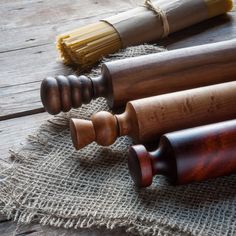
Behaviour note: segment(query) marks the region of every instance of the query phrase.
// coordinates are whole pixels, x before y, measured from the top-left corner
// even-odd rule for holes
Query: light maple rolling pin
[[[165,134],[160,139],[159,148],[149,153],[143,145],[138,145],[131,147],[129,151],[128,164],[131,176],[137,186],[144,187],[150,186],[154,175],[165,175],[172,184],[185,184],[193,182],[205,180],[234,173],[236,173],[236,120],[227,121],[218,123]]]
[[[72,107],[76,108],[85,103],[85,104],[98,97],[105,97],[111,107],[116,107],[124,104],[128,101],[149,96],[158,95],[176,91],[230,81],[235,80],[236,70],[236,39],[222,42],[181,49],[116,61],[103,64],[102,69],[101,76],[91,78],[84,76],[77,77],[72,75],[67,77],[63,76],[58,76],[57,78],[49,77],[44,80],[41,85],[41,99],[44,106],[47,111],[52,114],[56,114],[62,111],[69,111]]]
[[[76,149],[80,149],[94,141],[101,145],[105,146],[110,145],[115,142],[118,137],[126,135],[131,136],[135,142],[147,142],[155,139],[165,133],[169,132],[226,120],[236,118],[236,82],[225,83],[189,90],[151,97],[133,101],[127,103],[126,109],[124,113],[119,115],[112,115],[111,113],[103,111],[92,115],[91,121],[78,119],[72,119],[70,123],[71,134],[74,145]]]

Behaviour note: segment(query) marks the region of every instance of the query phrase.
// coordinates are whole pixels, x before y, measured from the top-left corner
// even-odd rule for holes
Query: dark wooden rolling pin
[[[137,186],[144,187],[150,186],[154,175],[163,175],[168,177],[169,181],[173,184],[185,184],[209,179],[234,173],[236,173],[236,120],[229,121],[213,124],[166,134],[161,137],[159,147],[158,149],[149,153],[143,145],[134,146],[130,148],[128,160],[128,164],[131,176]]]
[[[94,141],[103,146],[111,145],[120,136],[128,135],[132,137],[136,143],[154,140],[164,134],[170,132],[183,129],[236,118],[236,81],[226,83],[177,92],[132,101],[127,103],[126,109],[124,113],[119,115],[113,115],[109,112],[101,111],[91,116],[91,121],[78,119],[71,119],[70,126],[72,138],[75,148],[79,149]]]
[[[52,114],[56,114],[62,111],[69,111],[72,107],[76,108],[85,103],[85,104],[98,97],[105,97],[111,107],[115,107],[126,104],[126,102],[136,99],[178,91],[188,89],[219,83],[231,81],[235,79],[236,71],[236,40],[232,40],[222,42],[187,48],[170,51],[127,59],[115,61],[103,64],[102,69],[101,76],[92,78],[81,76],[77,77],[72,75],[67,77],[63,76],[58,76],[57,78],[49,77],[44,80],[41,85],[41,99],[44,106],[47,111]]]

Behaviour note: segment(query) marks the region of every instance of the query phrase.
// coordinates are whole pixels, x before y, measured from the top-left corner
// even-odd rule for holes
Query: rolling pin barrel
[[[201,181],[234,173],[236,172],[236,119],[224,122],[218,123],[170,133],[163,135],[160,140],[159,148],[149,153],[143,145],[137,145],[130,148],[128,162],[130,173],[136,185],[140,187],[146,187],[152,184],[153,176],[158,175],[165,175],[174,184],[184,184]]]
[[[128,135],[133,138],[135,142],[149,142],[166,133],[188,128],[199,126],[236,118],[236,81],[226,83],[177,92],[168,94],[135,100],[127,103],[126,109],[124,113],[117,115],[102,111],[95,114],[91,117],[91,121],[86,121],[78,119],[72,119],[71,122],[72,139],[76,148],[79,149],[94,141],[101,145],[106,146],[111,145],[120,136]]]
[[[62,111],[66,112],[72,108],[76,108],[88,103],[93,99],[100,97],[105,97],[110,107],[116,107],[124,105],[129,101],[141,98],[204,86],[231,81],[235,80],[236,68],[236,39],[222,42],[180,49],[159,53],[109,62],[103,64],[100,76],[92,78],[85,76],[59,76],[55,78],[51,77],[44,79],[41,85],[41,99],[44,106],[47,111],[52,114],[56,114]]]

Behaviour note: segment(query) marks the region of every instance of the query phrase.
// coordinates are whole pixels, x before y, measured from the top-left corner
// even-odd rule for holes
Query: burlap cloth
[[[72,145],[68,128],[68,121],[70,117],[88,118],[95,112],[102,110],[109,110],[103,99],[99,99],[67,114],[58,116],[42,125],[39,131],[34,136],[30,136],[28,145],[18,152],[13,154],[15,162],[10,168],[1,171],[2,178],[0,191],[1,211],[21,223],[29,223],[34,220],[42,224],[68,228],[91,227],[105,226],[110,229],[117,227],[122,227],[128,232],[144,235],[236,235],[236,175],[216,179],[205,182],[182,186],[171,186],[166,182],[164,177],[156,177],[152,186],[146,189],[136,190],[127,170],[127,150],[132,141],[125,137],[119,138],[115,144],[109,147],[100,147],[94,143],[79,151],[75,151]],[[156,52],[161,49],[154,46],[133,47],[112,56],[108,60]],[[94,70],[91,74],[96,74],[99,70]]]

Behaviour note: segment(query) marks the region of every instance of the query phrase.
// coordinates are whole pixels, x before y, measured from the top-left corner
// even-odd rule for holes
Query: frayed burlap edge
[[[44,225],[48,225],[67,228],[78,228],[105,227],[109,229],[122,228],[131,233],[143,235],[213,235],[232,235],[235,231],[234,226],[236,222],[234,214],[236,208],[235,203],[235,186],[236,176],[223,177],[213,181],[174,188],[163,182],[163,180],[160,176],[156,182],[154,179],[154,186],[146,190],[138,191],[134,191],[132,182],[129,175],[124,170],[124,163],[126,159],[126,151],[131,142],[128,138],[120,138],[113,146],[103,149],[93,144],[89,148],[92,150],[88,153],[91,154],[98,149],[108,153],[108,156],[117,153],[110,159],[109,168],[113,161],[118,158],[123,158],[119,171],[125,172],[120,181],[120,174],[111,177],[116,177],[113,183],[118,180],[120,184],[116,186],[118,190],[125,190],[125,195],[122,191],[120,199],[125,201],[129,204],[134,200],[135,205],[127,206],[124,211],[118,211],[121,205],[113,204],[114,210],[111,211],[109,203],[105,206],[109,208],[109,214],[100,213],[95,210],[90,211],[80,207],[79,212],[70,212],[65,204],[65,201],[58,202],[61,206],[55,210],[50,208],[53,201],[35,201],[34,197],[39,198],[43,191],[32,192],[24,190],[31,181],[31,171],[29,163],[39,160],[43,164],[45,155],[44,149],[56,150],[50,147],[54,145],[59,149],[63,148],[70,152],[67,156],[74,156],[74,150],[71,143],[68,143],[69,137],[68,123],[70,117],[76,117],[87,119],[95,112],[102,110],[110,111],[106,104],[104,99],[97,99],[90,104],[86,105],[79,109],[73,110],[67,114],[62,114],[44,123],[35,134],[28,137],[28,144],[18,151],[12,151],[12,157],[14,161],[8,168],[4,164],[1,169],[0,208],[1,212],[18,222],[18,224],[25,224],[33,222],[38,222]],[[121,52],[110,57],[106,61],[156,52],[161,51],[158,47],[145,45],[140,47],[134,47]],[[97,159],[87,155],[76,155],[80,158],[67,162],[74,164],[90,157],[90,164],[98,165]],[[110,191],[119,195],[119,191],[111,189],[107,181],[105,186]],[[90,73],[93,75],[99,74],[99,69],[97,68]],[[63,140],[65,141],[58,147],[57,143]],[[28,176],[24,177],[24,172],[28,170]],[[55,157],[60,157],[60,153],[55,153]],[[54,165],[53,158],[49,164]],[[124,189],[123,183],[128,184]],[[89,172],[91,165],[87,165]],[[23,170],[23,173],[18,173],[19,170]],[[33,180],[31,186],[35,187]],[[71,165],[66,165],[69,170]],[[23,175],[24,181],[20,179]],[[123,206],[122,202],[117,202]],[[82,188],[85,186],[77,185]],[[142,208],[137,210],[136,207]],[[64,136],[66,133],[66,141]],[[88,186],[91,186],[85,181]],[[48,186],[49,190],[52,188]]]
[[[95,216],[82,215],[73,219],[67,219],[52,215],[44,215],[37,212],[32,213],[26,212],[22,212],[21,210],[11,207],[14,196],[10,199],[8,188],[9,181],[17,169],[18,165],[27,162],[27,158],[31,158],[33,152],[40,153],[49,140],[57,135],[68,126],[69,117],[77,117],[77,111],[75,110],[70,112],[71,115],[63,114],[56,116],[40,126],[39,130],[34,135],[32,134],[28,136],[26,145],[18,151],[10,150],[12,161],[9,165],[7,165],[0,163],[2,181],[1,179],[0,199],[1,205],[1,213],[7,216],[8,218],[18,222],[18,224],[28,224],[36,221],[43,225],[48,225],[57,227],[72,228],[83,228],[100,227],[104,226],[108,229],[113,229],[119,227],[125,228],[126,232],[144,235],[160,235],[158,234],[170,235],[174,232],[183,235],[183,233],[190,234],[190,232],[179,230],[174,226],[163,225],[156,222],[156,226],[151,225],[147,227],[150,223],[148,220],[146,223],[146,228],[137,223],[140,219],[136,217],[131,220],[123,219],[119,218],[115,219],[103,218],[98,218]],[[151,45],[143,45],[136,47],[131,47],[126,50],[126,55],[124,55],[124,49],[114,55],[107,56],[109,58],[104,58],[102,62],[105,62],[113,60],[120,59],[164,51],[165,49]],[[100,72],[100,65],[91,71],[90,75],[97,76]],[[141,222],[145,222],[143,218]]]
[[[63,114],[49,120],[45,124],[41,125],[39,129],[35,135],[29,135],[27,139],[29,143],[20,150],[16,151],[10,150],[13,162],[9,168],[3,167],[5,169],[1,172],[1,176],[6,176],[1,183],[0,194],[1,212],[10,219],[12,219],[20,224],[29,224],[33,222],[37,222],[41,224],[55,227],[72,228],[77,229],[82,228],[105,227],[111,230],[119,228],[123,229],[128,233],[140,235],[192,235],[192,233],[187,230],[179,229],[177,225],[173,225],[163,224],[157,221],[151,222],[143,218],[141,219],[137,217],[127,220],[127,218],[116,218],[114,219],[97,217],[93,215],[85,215],[75,216],[75,218],[64,218],[53,215],[44,215],[37,212],[31,213],[27,212],[23,212],[20,210],[11,208],[12,203],[7,190],[8,186],[8,181],[7,179],[14,175],[17,166],[23,163],[27,163],[27,158],[31,157],[32,152],[40,153],[41,151],[49,141],[59,133],[68,127],[69,116]],[[76,111],[71,112],[71,117],[77,117]],[[27,199],[21,199],[21,201],[25,201]],[[140,220],[143,224],[138,224]],[[25,154],[21,154],[22,150]],[[63,213],[63,217],[67,216]]]

